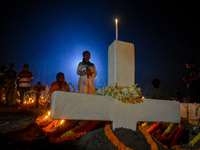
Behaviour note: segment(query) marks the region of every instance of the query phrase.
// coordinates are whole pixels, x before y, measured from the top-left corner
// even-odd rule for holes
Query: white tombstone
[[[134,130],[136,130],[136,126],[138,121],[164,122],[169,122],[180,123],[180,109],[179,102],[170,101],[164,100],[160,100],[144,99],[142,103],[138,103],[134,104],[126,103],[121,102],[109,96],[104,96],[76,93],[56,91],[52,94],[51,107],[51,119],[59,119],[82,120],[92,120],[109,121],[113,121],[113,129],[117,128],[122,127]]]
[[[182,118],[187,118],[187,108],[188,108],[189,115],[188,113],[189,116],[188,117],[191,119],[200,119],[200,108],[197,107],[200,106],[200,103],[195,104],[191,103],[180,103],[180,113]]]
[[[109,47],[108,54],[108,85],[111,85],[115,83],[119,83],[117,84],[123,86],[131,85],[135,84],[135,52],[134,45],[131,43],[115,40]]]

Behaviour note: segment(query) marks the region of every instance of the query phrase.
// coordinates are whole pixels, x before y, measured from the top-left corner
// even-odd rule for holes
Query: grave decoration
[[[49,111],[43,115],[39,116],[36,120],[37,125],[42,127],[43,132],[49,137],[49,141],[53,143],[59,143],[68,140],[75,140],[86,134],[90,131],[97,125],[101,122],[99,121],[91,121],[69,120],[53,120],[50,116],[50,111]],[[147,140],[150,146],[153,150],[158,148],[157,144],[153,141],[155,140],[159,143],[166,148],[170,148],[179,150],[183,150],[177,145],[181,145],[181,141],[185,134],[185,128],[176,123],[158,122],[138,122],[138,129],[143,133]],[[124,149],[128,150],[132,149],[122,143],[115,135],[111,128],[111,122],[105,122],[104,132],[110,141],[119,149]],[[195,120],[190,118],[193,114],[190,114],[191,111],[189,111],[191,105],[183,104],[188,107],[184,107],[187,120],[189,124],[196,126],[200,126],[198,119]],[[114,91],[114,86],[122,90],[120,93],[123,95],[123,88],[120,88],[116,83],[115,85],[98,90],[99,93],[103,92],[107,97],[107,94],[111,96],[116,95],[116,93],[114,94],[109,93],[111,89]],[[193,138],[188,143],[191,148],[195,146],[197,142],[199,142],[200,138],[200,134],[198,134]],[[198,117],[198,113],[197,108],[199,111],[199,105],[197,105],[194,112]],[[141,89],[137,89],[139,93],[141,93]],[[135,105],[133,104],[127,104],[130,105]],[[200,149],[195,149],[198,150]]]
[[[116,83],[115,84],[101,88],[100,88],[94,93],[97,95],[111,96],[116,99],[124,103],[138,103],[143,102],[142,97],[142,95],[141,88],[138,88],[137,85],[123,86],[121,86]]]
[[[105,126],[104,131],[109,140],[113,143],[113,145],[119,149],[120,150],[133,150],[130,148],[125,146],[114,134],[111,128],[111,124],[108,122],[106,122]]]
[[[37,118],[37,120],[38,125],[44,127],[42,128],[45,134],[49,136],[49,141],[52,143],[59,143],[68,140],[75,140],[80,137],[86,134],[90,131],[97,125],[101,122],[99,121],[83,121],[61,120],[51,120],[49,123],[49,119],[50,119],[48,114],[47,114],[42,117]],[[164,147],[167,148],[178,149],[182,149],[176,145],[179,144],[180,146],[180,137],[185,135],[183,134],[184,130],[184,127],[177,124],[165,123],[156,122],[154,123],[146,122],[144,123],[139,123],[138,126],[138,130],[140,130],[143,134],[147,140],[152,150],[157,150],[158,148],[157,144],[153,141],[155,140],[159,143]],[[121,142],[113,132],[111,128],[111,123],[109,122],[105,122],[104,132],[108,138],[118,149],[130,150],[132,149],[128,147]],[[189,142],[189,146],[194,148],[195,143],[199,141],[200,137],[199,133],[194,139]],[[170,132],[166,133],[165,129],[169,130],[170,127]],[[159,133],[155,133],[159,130],[163,130]],[[57,124],[57,128],[56,126],[52,124]],[[51,134],[46,134],[49,132]],[[42,122],[44,123],[42,125],[41,122]],[[40,123],[38,123],[39,120]],[[174,127],[173,129],[171,128]]]
[[[68,140],[75,140],[86,134],[92,130],[93,130],[95,126],[99,124],[102,121],[74,120],[55,120],[51,119],[50,114],[50,112],[38,117],[36,120],[37,124],[42,127],[43,132],[48,136],[49,136],[49,141],[52,143],[59,143]],[[158,148],[157,144],[156,144],[155,140],[164,147],[166,148],[170,148],[178,150],[184,150],[177,146],[183,144],[182,142],[183,138],[185,135],[185,129],[184,125],[179,125],[178,123],[156,122],[138,122],[138,126],[137,127],[143,134],[147,140],[152,150],[157,150]],[[112,130],[111,126],[111,122],[105,122],[104,132],[108,138],[118,149],[130,150],[132,149],[128,147],[121,142],[117,137]],[[188,142],[190,147],[194,147],[197,142],[198,142],[200,138],[200,134],[197,135],[197,136]],[[189,118],[187,123],[193,123],[193,125],[195,121],[195,125],[199,125],[199,122],[193,120]],[[187,113],[189,108],[185,109],[185,113]],[[133,104],[127,104],[130,105],[135,105]],[[190,114],[187,115],[190,116]],[[200,149],[195,149],[198,150]]]

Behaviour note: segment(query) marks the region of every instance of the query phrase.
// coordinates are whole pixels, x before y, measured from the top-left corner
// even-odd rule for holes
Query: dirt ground
[[[66,141],[61,143],[53,144],[49,142],[49,137],[43,134],[42,130],[36,123],[35,125],[35,120],[39,114],[44,113],[45,110],[40,109],[36,109],[32,106],[30,106],[25,109],[20,109],[16,107],[10,108],[4,106],[0,106],[0,134],[1,148],[20,150],[46,149],[52,150],[63,149],[94,150],[92,149],[99,150],[113,150],[118,149],[109,141],[104,132],[104,125],[100,125],[93,130],[89,132],[85,135],[74,141]],[[114,134],[117,136],[120,141],[124,143],[127,147],[132,148],[135,150],[150,150],[150,147],[146,140],[146,139],[140,131],[133,131],[129,129],[118,128],[114,130]],[[189,135],[192,130],[193,126],[189,125],[188,127]],[[198,142],[193,149],[200,148],[200,142]],[[184,144],[179,147],[185,148],[189,148],[188,144]],[[166,149],[158,143],[157,143],[160,150]],[[200,132],[198,128],[195,132]]]

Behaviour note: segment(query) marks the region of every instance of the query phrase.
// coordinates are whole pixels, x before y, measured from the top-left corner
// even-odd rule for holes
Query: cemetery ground
[[[26,106],[20,107],[14,106],[13,108],[9,108],[4,106],[0,106],[0,138],[1,148],[12,149],[24,149],[28,150],[37,149],[49,149],[53,150],[60,149],[76,149],[89,150],[93,149],[102,150],[112,150],[117,149],[113,144],[107,137],[104,132],[105,122],[99,124],[89,132],[81,137],[73,141],[68,140],[60,143],[53,143],[49,142],[49,136],[45,135],[42,131],[41,127],[35,123],[35,119],[40,115],[46,112],[47,110],[40,108],[38,109],[34,108],[34,103]],[[149,144],[148,144],[146,139],[143,135],[139,130],[135,131],[129,129],[119,128],[114,129],[114,133],[120,141],[126,145],[126,146],[135,150],[146,150],[151,149]],[[188,144],[189,140],[189,133],[191,136],[194,127],[184,120],[183,119],[181,123],[185,126],[184,132],[181,138],[182,142],[179,142],[181,148],[191,149]],[[167,149],[162,146],[153,138],[157,144],[159,149],[162,150]],[[196,149],[200,147],[200,141],[192,148]],[[199,133],[200,131],[199,129],[196,129],[195,132]]]

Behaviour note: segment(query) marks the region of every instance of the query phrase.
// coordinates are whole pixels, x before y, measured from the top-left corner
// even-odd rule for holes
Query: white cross
[[[59,119],[82,120],[92,120],[109,121],[113,121],[113,129],[115,128],[122,127],[134,130],[136,130],[136,125],[138,121],[164,122],[169,122],[180,123],[180,107],[179,102],[169,101],[165,100],[161,100],[143,99],[143,103],[130,104],[121,102],[109,96],[103,96],[86,94],[66,92],[59,91],[55,91],[52,95],[51,106],[51,119]]]
[[[136,131],[136,125],[138,121],[165,122],[169,122],[180,123],[180,107],[179,102],[176,102],[164,100],[159,100],[143,99],[144,102],[135,104],[123,103],[111,97],[105,96],[93,95],[77,93],[63,92],[57,91],[53,93],[51,103],[51,115],[52,119],[64,119],[87,120],[92,120],[113,121],[113,128],[123,127],[131,129]],[[123,86],[131,85],[135,84],[135,53],[134,44],[116,40],[109,46],[108,55],[108,85],[112,85],[114,83],[118,83],[118,85]]]

